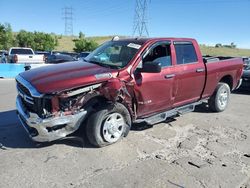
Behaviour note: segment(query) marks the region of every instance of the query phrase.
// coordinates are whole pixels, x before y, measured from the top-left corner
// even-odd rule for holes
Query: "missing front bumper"
[[[18,116],[23,126],[33,140],[37,142],[48,142],[62,138],[76,131],[80,126],[82,122],[85,118],[87,113],[87,111],[83,110],[73,115],[63,115],[61,116],[44,119],[40,118],[37,114],[26,111],[26,109],[23,105],[19,96],[18,96],[16,100],[16,104]]]

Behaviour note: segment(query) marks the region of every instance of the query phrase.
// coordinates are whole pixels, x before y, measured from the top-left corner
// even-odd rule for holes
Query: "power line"
[[[71,7],[64,7],[63,10],[63,18],[65,22],[64,25],[65,23],[65,35],[68,35],[73,36],[73,8]]]
[[[149,36],[149,34],[147,26],[147,11],[149,0],[136,0],[135,14],[134,18],[133,35],[134,36],[138,35],[139,36]]]
[[[216,5],[221,4],[230,4],[228,3],[234,4],[245,3],[249,3],[250,1],[250,0],[236,0],[238,1],[232,0],[191,0],[187,1],[175,0],[168,0],[168,4],[175,5],[175,4],[180,5],[185,4],[183,5],[190,4],[209,4],[207,3]]]

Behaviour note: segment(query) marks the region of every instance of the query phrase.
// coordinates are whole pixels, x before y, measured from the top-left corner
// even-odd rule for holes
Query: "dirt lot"
[[[204,105],[197,108],[195,112],[187,114],[167,123],[161,123],[151,127],[144,124],[140,125],[134,125],[128,137],[114,145],[99,149],[93,148],[84,140],[83,144],[75,139],[67,139],[44,145],[37,145],[31,141],[18,121],[15,112],[15,85],[13,80],[0,80],[0,187],[119,187],[168,187],[177,188],[188,187],[192,188],[199,187],[240,187],[245,188],[250,186],[250,92],[232,93],[229,107],[224,113],[211,113]]]

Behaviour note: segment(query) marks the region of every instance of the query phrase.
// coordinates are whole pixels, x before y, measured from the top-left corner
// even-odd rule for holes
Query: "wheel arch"
[[[220,82],[225,83],[229,85],[231,92],[233,89],[233,77],[230,75],[226,75],[222,77],[219,81]]]
[[[121,101],[112,101],[101,95],[97,95],[99,96],[95,96],[89,99],[83,106],[87,111],[87,116],[86,120],[94,111],[96,111],[104,106],[110,105],[111,104],[116,105],[114,104],[118,103],[128,110],[131,120],[133,120],[133,115],[134,111],[128,107],[129,106],[123,103],[125,102]]]

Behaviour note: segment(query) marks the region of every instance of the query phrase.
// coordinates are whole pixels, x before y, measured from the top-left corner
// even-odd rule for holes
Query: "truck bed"
[[[215,57],[209,56],[203,56],[203,60],[205,65],[207,74],[206,75],[206,82],[202,98],[204,98],[208,97],[212,95],[216,86],[221,79],[224,78],[230,83],[229,85],[231,89],[232,90],[233,90],[237,87],[239,79],[234,79],[236,78],[240,78],[242,73],[243,65],[243,63],[242,58],[228,57],[219,56]]]
[[[227,60],[235,58],[236,57],[224,56],[213,56],[205,55],[207,56],[203,56],[203,62],[205,63],[216,62],[224,60]]]

